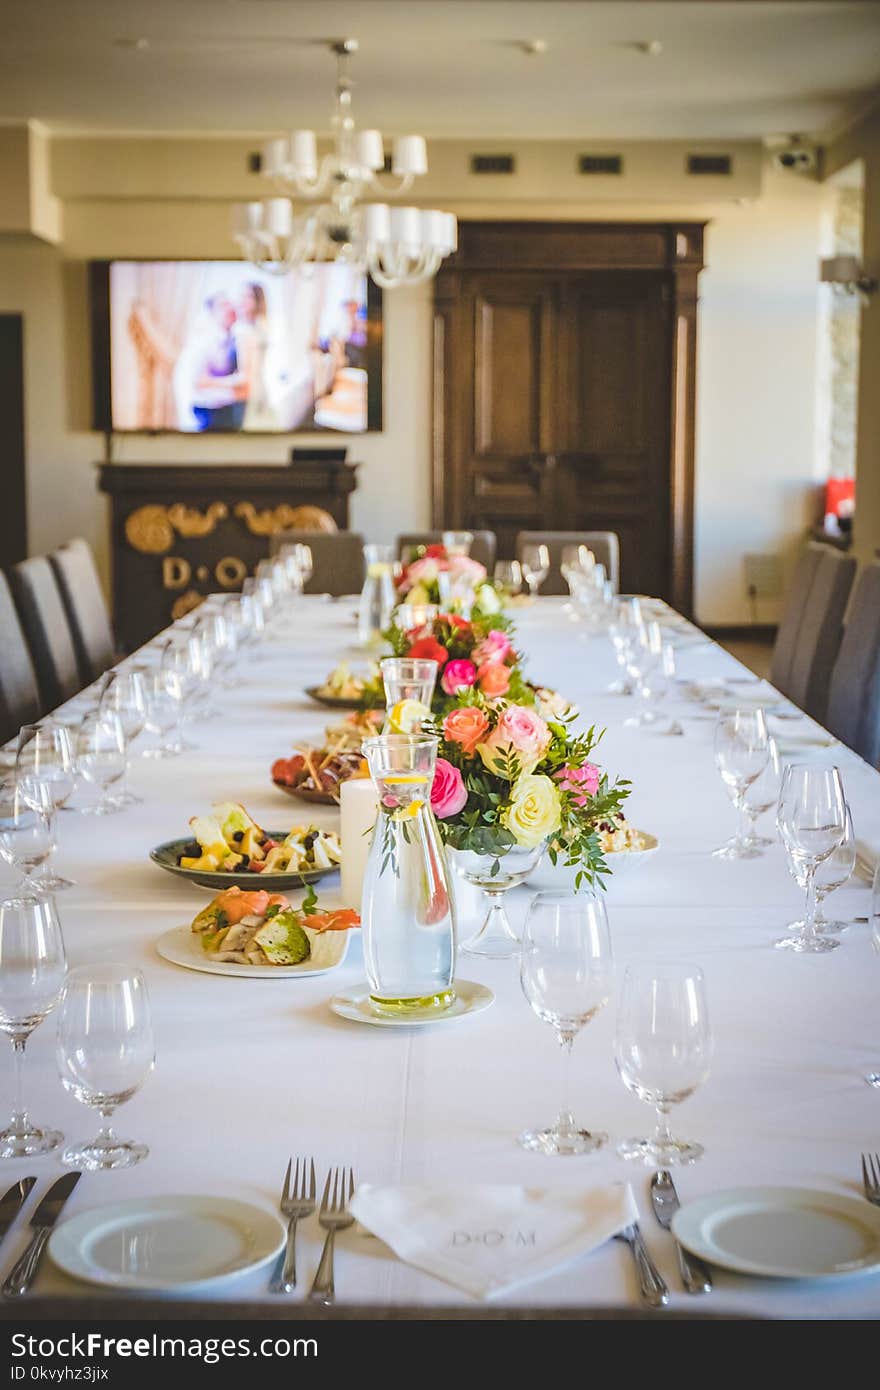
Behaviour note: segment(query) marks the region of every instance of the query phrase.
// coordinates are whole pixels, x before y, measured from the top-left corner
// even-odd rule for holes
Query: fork
[[[297,1224],[299,1219],[310,1215],[314,1212],[316,1204],[316,1184],[314,1160],[297,1159],[294,1176],[292,1197],[289,1192],[293,1159],[288,1161],[280,1205],[281,1213],[288,1217],[287,1239],[283,1256],[277,1263],[269,1288],[270,1293],[290,1293],[296,1286],[296,1266],[295,1255]]]
[[[353,1169],[349,1168],[346,1196],[346,1171],[344,1167],[338,1167],[328,1172],[319,1210],[319,1224],[327,1232],[319,1264],[309,1296],[310,1301],[329,1306],[335,1302],[334,1269],[334,1253],[336,1232],[350,1227],[355,1219],[347,1210],[347,1205],[354,1193]]]
[[[874,1205],[880,1206],[880,1154],[863,1154],[861,1158],[861,1162],[864,1194],[867,1201]]]

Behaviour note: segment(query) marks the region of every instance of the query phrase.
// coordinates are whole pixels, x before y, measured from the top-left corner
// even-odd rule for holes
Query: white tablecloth
[[[150,1144],[150,1158],[130,1171],[84,1176],[68,1206],[70,1213],[141,1193],[230,1194],[274,1208],[289,1154],[313,1154],[321,1171],[330,1163],[352,1164],[358,1178],[375,1183],[593,1183],[627,1179],[634,1185],[649,1246],[670,1287],[673,1306],[778,1316],[872,1316],[880,1312],[880,1276],[812,1284],[750,1280],[717,1272],[715,1292],[700,1303],[680,1291],[671,1239],[656,1224],[648,1202],[648,1172],[616,1158],[613,1142],[597,1156],[564,1160],[525,1153],[514,1140],[523,1127],[552,1121],[562,1065],[552,1030],[535,1018],[520,992],[516,963],[460,958],[459,975],[491,985],[496,1005],[475,1019],[423,1030],[385,1031],[342,1021],[327,1008],[330,994],[364,976],[357,939],[341,971],[311,980],[248,981],[191,973],[160,960],[154,942],[167,928],[188,922],[206,896],[150,864],[149,847],[186,831],[186,820],[218,799],[240,800],[270,828],[300,820],[299,807],[272,787],[269,765],[302,738],[317,739],[331,717],[301,693],[344,657],[357,662],[352,604],[306,598],[288,628],[245,665],[245,687],[219,696],[225,718],[190,731],[200,749],[170,762],[134,761],[132,784],[145,803],[116,817],[62,816],[58,867],[79,882],[58,899],[71,965],[121,958],[144,968],[151,992],[158,1048],[156,1073],[118,1116],[118,1129]],[[734,812],[712,762],[712,723],[687,720],[682,739],[621,727],[633,701],[603,693],[615,670],[608,638],[581,639],[553,599],[516,617],[529,675],[578,701],[584,719],[607,727],[600,760],[632,778],[631,820],[660,837],[661,851],[640,870],[611,884],[608,901],[617,967],[655,952],[683,954],[706,972],[716,1051],[709,1082],[672,1116],[675,1129],[706,1144],[703,1160],[676,1175],[682,1202],[740,1184],[799,1184],[858,1194],[860,1151],[880,1148],[880,1097],[861,1077],[880,1062],[880,966],[864,927],[852,927],[834,954],[798,957],[770,945],[802,903],[777,846],[755,862],[721,863],[709,851],[734,831]],[[646,1131],[653,1114],[622,1087],[612,1060],[615,1001],[576,1041],[571,1078],[578,1119],[617,1138]],[[448,1304],[462,1301],[451,1288],[402,1264],[371,1238],[347,1231],[337,1246],[337,1293],[342,1302]],[[571,1268],[519,1290],[510,1302],[533,1305],[634,1305],[638,1298],[629,1253],[615,1241]],[[56,1078],[52,1020],[28,1044],[26,1092],[35,1118],[83,1138],[96,1118],[65,1093]],[[880,777],[852,755],[837,748],[858,834],[880,832]],[[697,677],[741,672],[730,656],[706,641],[679,652],[679,672]],[[320,1235],[314,1217],[300,1226],[299,1265],[303,1297],[317,1263]],[[31,1170],[46,1181],[60,1170],[55,1158],[0,1164],[2,1186]],[[831,900],[837,915],[866,914],[869,890],[854,884]],[[42,1292],[87,1292],[45,1262],[36,1289]],[[266,1278],[243,1278],[225,1297],[262,1297]],[[1,1053],[0,1104],[10,1106],[9,1051]],[[4,1269],[24,1242],[21,1234],[3,1245]],[[331,826],[337,813],[317,806],[314,818]],[[529,893],[518,889],[511,908],[521,915]]]

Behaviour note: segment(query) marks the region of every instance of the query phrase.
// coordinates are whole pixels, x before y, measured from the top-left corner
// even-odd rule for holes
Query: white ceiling
[[[855,3],[763,3],[759,0],[663,3],[591,0],[210,0],[0,0],[0,118],[33,117],[58,130],[218,131],[259,132],[301,125],[328,126],[333,78],[332,58],[315,41],[350,34],[360,39],[355,99],[358,122],[395,133],[414,129],[433,137],[576,138],[751,138],[791,132],[817,132],[846,120],[880,85],[880,3]],[[515,41],[539,37],[548,42],[545,56],[526,56]],[[650,58],[633,45],[652,38],[662,40],[663,53]]]

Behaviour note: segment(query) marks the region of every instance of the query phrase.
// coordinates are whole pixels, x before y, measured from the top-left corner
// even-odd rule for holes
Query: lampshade
[[[293,230],[293,210],[290,201],[285,198],[273,198],[266,201],[264,205],[265,226],[267,231],[276,236],[288,236]]]
[[[263,147],[261,159],[261,169],[266,175],[273,176],[282,173],[287,163],[289,152],[288,142],[285,138],[280,137],[268,141]]]
[[[423,242],[423,236],[421,216],[419,209],[411,207],[395,207],[390,210],[391,232],[392,241],[401,243],[407,248],[417,252],[421,249]]]
[[[363,225],[364,231],[364,239],[367,244],[385,244],[390,240],[391,232],[390,208],[385,204],[377,203],[365,204]]]
[[[374,129],[359,131],[356,136],[356,162],[362,168],[373,170],[381,170],[384,165],[384,149],[381,133]]]
[[[393,148],[392,170],[395,175],[403,175],[407,174],[418,176],[426,174],[428,167],[425,139],[417,134],[395,137]]]
[[[233,236],[246,236],[259,231],[262,227],[263,213],[263,204],[258,201],[233,204],[231,223]]]
[[[294,130],[291,136],[290,143],[290,159],[293,169],[298,173],[307,177],[314,176],[317,171],[317,144],[314,130]]]

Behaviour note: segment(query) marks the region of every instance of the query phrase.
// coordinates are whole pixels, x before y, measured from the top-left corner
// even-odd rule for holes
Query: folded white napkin
[[[874,842],[870,842],[863,839],[857,838],[856,843],[856,859],[855,872],[858,877],[868,884],[872,884],[876,867],[880,857],[880,837]]]
[[[464,1188],[360,1186],[349,1208],[362,1225],[389,1245],[401,1259],[478,1298],[490,1298],[543,1275],[593,1249],[638,1218],[636,1205],[629,1185],[615,1184],[591,1189],[577,1188],[545,1189],[506,1185],[478,1185]]]

